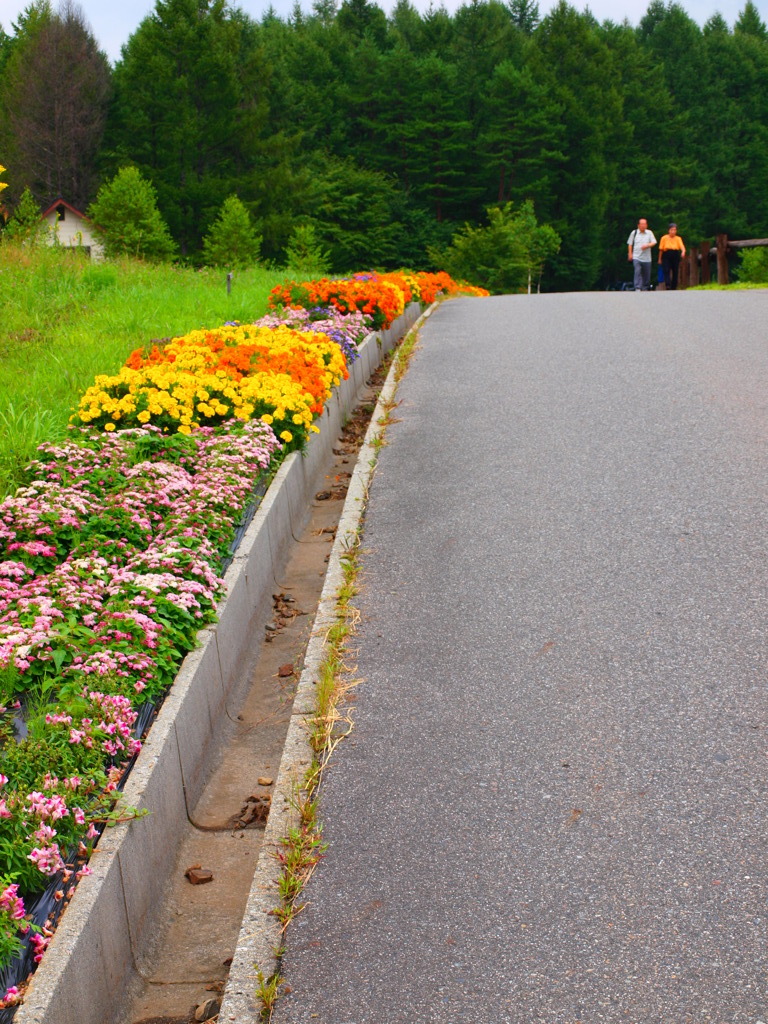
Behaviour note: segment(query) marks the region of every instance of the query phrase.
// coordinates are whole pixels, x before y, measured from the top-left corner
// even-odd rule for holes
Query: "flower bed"
[[[445,271],[435,274],[403,272],[396,273],[360,273],[347,278],[322,279],[302,282],[290,281],[276,287],[270,292],[269,303],[274,308],[311,308],[318,305],[330,306],[342,313],[361,312],[370,317],[375,329],[386,328],[401,314],[407,302],[416,301],[431,304],[439,294],[468,294],[486,297],[489,293],[483,289],[454,281]]]
[[[0,897],[0,951],[6,964],[32,942],[38,960],[50,935],[50,922],[42,921],[34,934],[25,918],[24,900],[45,889],[51,877],[57,877],[56,903],[72,896],[73,860],[86,855],[100,825],[109,819],[114,792],[127,764],[141,746],[134,730],[142,705],[155,703],[172,682],[180,660],[194,646],[197,631],[212,618],[221,583],[217,573],[243,507],[259,475],[267,471],[280,446],[270,426],[257,420],[246,423],[234,420],[219,429],[203,428],[191,438],[164,435],[155,427],[113,433],[80,427],[71,443],[41,446],[41,459],[30,467],[30,484],[0,506],[0,726],[3,743],[0,752],[0,849],[4,895]],[[3,1001],[11,1004],[18,995],[12,986]]]
[[[58,913],[67,904],[99,829],[114,816],[116,792],[137,751],[152,708],[162,699],[202,625],[212,620],[221,585],[219,574],[243,512],[260,478],[272,471],[289,450],[303,445],[333,388],[344,377],[370,322],[363,312],[314,307],[287,310],[251,325],[230,324],[213,331],[198,331],[132,355],[119,375],[98,378],[82,399],[67,443],[41,446],[39,459],[28,468],[28,485],[0,505],[0,965],[1,1010],[20,1001],[27,968],[42,957]],[[30,900],[49,887],[35,923],[30,918]],[[384,294],[399,286],[387,280]],[[413,293],[407,281],[400,298]]]

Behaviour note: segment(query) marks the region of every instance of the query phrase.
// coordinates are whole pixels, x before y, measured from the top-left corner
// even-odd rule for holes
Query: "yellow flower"
[[[150,412],[148,410],[144,410],[137,415],[137,419],[142,423],[146,423],[150,420],[151,416]]]
[[[111,422],[107,422],[104,429],[109,432],[113,431],[117,428],[115,424]]]
[[[290,443],[293,439],[293,435],[287,430],[283,430],[279,435],[280,438],[287,443]]]

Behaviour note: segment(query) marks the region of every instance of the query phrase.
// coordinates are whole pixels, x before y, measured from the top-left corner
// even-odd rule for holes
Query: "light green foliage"
[[[286,260],[287,266],[296,277],[306,279],[325,276],[329,271],[331,267],[329,253],[321,247],[314,224],[297,225],[292,232],[286,251]]]
[[[467,225],[454,235],[450,246],[443,254],[438,254],[449,273],[456,277],[486,288],[495,293],[507,293],[530,289],[533,283],[538,286],[545,264],[559,251],[560,237],[550,225],[540,225],[536,220],[532,202],[526,201],[517,211],[511,202],[499,207],[488,207],[488,226],[478,227]]]
[[[89,209],[89,215],[94,222],[97,233],[104,243],[107,256],[112,257],[125,255],[155,261],[159,261],[171,258],[175,251],[175,245],[157,207],[155,190],[135,167],[125,167],[120,170],[113,180],[102,186],[95,201]]]
[[[284,272],[257,267],[239,273],[229,296],[219,271],[198,271],[166,264],[149,264],[128,259],[92,264],[65,247],[0,245],[0,490],[1,496],[19,483],[18,467],[29,460],[37,442],[61,438],[77,400],[98,373],[116,373],[131,351],[154,339],[180,335],[197,328],[215,326],[231,320],[252,321],[265,313],[269,290],[284,279]]]
[[[262,239],[254,227],[248,210],[238,198],[234,195],[227,198],[222,206],[216,219],[203,240],[203,254],[207,265],[237,269],[253,266],[258,263]]]
[[[742,250],[737,276],[740,282],[763,284],[768,284],[768,247]]]
[[[29,244],[37,244],[43,241],[47,232],[47,225],[41,221],[41,211],[29,188],[25,188],[19,201],[3,233],[3,237],[6,242],[23,242]]]

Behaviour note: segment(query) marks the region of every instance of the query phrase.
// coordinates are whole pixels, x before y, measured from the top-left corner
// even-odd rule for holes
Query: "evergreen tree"
[[[532,34],[540,20],[540,16],[538,3],[533,0],[509,0],[508,6],[512,20],[515,27],[527,35]]]
[[[310,223],[295,226],[286,249],[286,257],[287,267],[295,277],[309,279],[326,275],[331,269],[330,254],[322,248],[314,225]]]
[[[336,0],[314,0],[312,9],[315,16],[324,26],[331,24],[334,20],[336,16],[337,10]]]
[[[382,173],[361,168],[349,159],[331,158],[316,167],[312,180],[311,201],[312,217],[321,245],[329,250],[332,269],[338,273],[364,268],[390,268],[395,265],[399,242],[405,228],[396,218],[399,190],[395,179]]]
[[[748,0],[743,10],[740,14],[734,26],[734,31],[745,35],[749,35],[764,41],[768,38],[768,31],[765,24],[760,17],[758,9],[752,0]]]
[[[370,0],[343,0],[336,18],[339,27],[345,32],[358,39],[366,36],[380,48],[385,45],[387,29],[387,20],[383,10]]]
[[[106,255],[110,257],[124,255],[144,258],[154,263],[171,258],[175,251],[175,245],[157,207],[155,190],[135,167],[125,167],[118,172],[114,179],[102,186],[88,212],[105,247]]]
[[[473,159],[470,124],[462,108],[459,73],[456,65],[429,53],[418,60],[416,66],[420,95],[408,128],[410,139],[410,192],[421,202],[425,204],[437,221],[475,215],[477,210],[473,203],[480,196],[469,194],[467,178]]]
[[[549,203],[553,175],[565,160],[561,147],[564,140],[564,128],[561,120],[563,107],[554,100],[546,83],[537,81],[529,67],[518,68],[511,60],[496,65],[487,87],[488,105],[487,120],[479,141],[479,149],[489,188],[493,188],[493,199],[500,203],[532,197],[538,203]]]
[[[257,55],[248,46],[249,22],[241,15],[230,12],[226,0],[157,0],[154,13],[144,19],[123,49],[122,59],[115,68],[115,97],[109,135],[112,167],[129,160],[155,182],[159,205],[184,255],[200,248],[202,226],[211,222],[216,212],[217,197],[230,190],[247,167],[254,165],[254,135],[258,135],[268,111],[259,101],[259,69]]]
[[[235,269],[253,266],[258,262],[262,239],[253,226],[250,215],[241,201],[235,196],[230,196],[224,202],[217,217],[205,237],[203,243],[203,253],[205,261],[210,265]]]
[[[536,79],[547,84],[550,96],[562,108],[563,132],[561,148],[564,158],[552,175],[549,197],[538,199],[539,209],[563,239],[561,251],[551,264],[550,283],[555,289],[589,288],[598,283],[606,249],[612,242],[608,227],[611,198],[616,188],[616,152],[620,151],[625,129],[622,99],[618,84],[620,71],[599,27],[595,27],[590,16],[580,14],[562,0],[543,21],[533,36],[529,60]]]
[[[413,53],[417,52],[423,47],[424,25],[420,14],[409,0],[397,0],[391,14],[390,21],[390,33],[395,46],[399,45],[404,50]]]

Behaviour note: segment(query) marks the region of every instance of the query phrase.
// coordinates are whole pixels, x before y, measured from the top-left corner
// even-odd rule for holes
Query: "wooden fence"
[[[743,249],[768,246],[768,239],[730,240],[726,234],[717,234],[714,246],[709,240],[704,240],[698,245],[688,247],[686,258],[681,261],[680,267],[679,288],[683,289],[716,280],[718,284],[728,284],[729,277],[728,255]],[[711,259],[714,255],[716,263],[714,279],[712,275]]]

